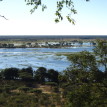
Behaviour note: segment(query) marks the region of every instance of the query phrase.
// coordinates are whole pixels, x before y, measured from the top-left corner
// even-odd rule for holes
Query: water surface
[[[69,68],[70,63],[67,59],[66,56],[62,55],[61,56],[57,56],[56,53],[71,52],[79,52],[84,50],[91,51],[92,51],[93,47],[72,47],[70,48],[1,48],[0,51],[0,69],[3,69],[13,67],[21,68],[30,66],[35,70],[39,67],[46,67],[48,69],[54,69],[60,71],[61,71],[67,68],[68,66]]]

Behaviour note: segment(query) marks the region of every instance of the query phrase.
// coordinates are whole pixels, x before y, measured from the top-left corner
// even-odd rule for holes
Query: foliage
[[[42,90],[38,89],[33,89],[29,91],[31,93],[38,94],[38,95],[42,93]]]
[[[73,68],[74,69],[80,69],[84,71],[92,71],[97,69],[95,56],[90,53],[91,52],[86,51],[82,51],[82,52],[69,55],[68,58],[69,61],[71,61],[71,67],[70,65],[71,69]]]
[[[66,17],[69,22],[73,24],[75,24],[75,20],[71,17],[73,13],[74,14],[77,14],[77,12],[74,7],[74,4],[72,0],[57,0],[56,2],[56,6],[57,8],[55,14],[57,18],[55,20],[56,23],[60,22],[61,20],[62,22],[64,15],[63,17],[63,13],[66,9],[67,13]],[[41,6],[42,7],[42,11],[44,11],[47,7],[43,2],[43,0],[26,0],[24,1],[28,4],[26,5],[33,5],[34,6],[33,9],[32,8],[30,12],[32,13]],[[90,0],[85,0],[88,1]]]
[[[96,56],[98,56],[98,60],[99,58],[98,63],[104,66],[105,67],[105,71],[107,71],[107,41],[105,40],[97,40],[96,43],[96,45],[93,50]]]
[[[73,25],[75,23],[74,19],[71,18],[71,15],[72,13],[75,14],[77,13],[75,9],[74,8],[73,2],[70,0],[59,0],[55,3],[57,3],[56,6],[57,4],[56,8],[57,7],[55,14],[57,17],[55,20],[56,23],[58,23],[58,22],[63,20],[62,11],[65,6],[66,8],[66,10],[69,11],[68,15],[66,17],[70,23],[71,22]],[[30,12],[33,13],[40,5],[42,7],[42,11],[44,11],[47,7],[43,2],[42,0],[25,0],[26,3],[27,1],[27,5],[33,5],[34,6],[33,9],[32,8]]]
[[[107,43],[105,40],[99,40],[96,42],[97,44],[94,49],[94,53],[92,54],[89,52],[84,51],[82,52],[69,55],[68,58],[71,62],[71,66],[67,69],[64,72],[66,76],[65,76],[67,79],[67,83],[65,87],[63,87],[63,97],[66,98],[67,98],[67,103],[66,101],[67,107],[102,107],[106,107],[107,105],[107,100],[106,96],[107,86],[106,72],[104,72],[100,71],[98,67],[97,62],[95,55],[99,56],[100,60],[106,61],[102,59],[106,59]],[[62,77],[64,75],[63,73]]]
[[[45,85],[55,86],[59,85],[57,83],[53,82],[45,82]]]
[[[19,69],[17,68],[9,68],[5,69],[1,72],[2,78],[9,79],[9,80],[12,79],[17,79],[19,77],[18,73]]]
[[[29,81],[33,79],[33,69],[30,67],[26,68],[22,68],[19,72],[19,78],[26,81]]]
[[[53,107],[53,105],[56,107],[56,106],[63,107],[61,104],[58,105],[59,102],[57,102],[61,100],[56,101],[58,100],[53,100],[55,99],[59,99],[56,97],[60,97],[59,96],[44,94],[46,93],[41,93],[41,90],[37,89],[33,89],[32,92],[34,93],[28,93],[31,91],[26,91],[26,93],[23,93],[23,91],[20,91],[20,93],[15,92],[7,93],[0,93],[0,107],[37,107],[35,106],[40,107]]]
[[[53,92],[58,93],[59,92],[59,88],[56,86],[57,87],[53,87],[52,91],[53,89]]]
[[[58,71],[56,71],[53,69],[51,69],[47,70],[47,69],[43,67],[39,67],[35,72],[35,76],[34,77],[36,81],[40,83],[44,83],[48,81],[53,82],[59,83],[58,82],[58,75],[59,75]]]
[[[56,71],[53,69],[49,69],[47,72],[47,77],[49,81],[58,83],[58,75],[59,75],[58,71]]]
[[[77,12],[74,7],[74,4],[72,0],[57,0],[56,2],[56,6],[57,8],[55,14],[56,15],[55,22],[57,23],[63,20],[64,18],[62,17],[64,17],[63,13],[66,9],[67,12],[66,16],[65,16],[68,21],[73,24],[75,24],[75,20],[71,17],[73,14],[77,14]],[[43,1],[44,0],[25,0],[26,4],[26,5],[30,5],[34,7],[30,10],[31,14],[37,9],[39,8],[37,7],[41,7],[42,11],[44,11],[47,7],[48,6],[44,4]],[[2,17],[6,19],[7,20],[4,16],[0,15],[0,17]],[[86,0],[84,1],[88,1],[90,0]],[[2,0],[0,0],[0,1],[4,1]]]
[[[28,87],[22,86],[24,87],[19,87],[19,90],[23,92],[26,92],[30,90],[30,88]]]
[[[43,67],[41,67],[37,69],[35,73],[35,77],[34,77],[36,81],[40,83],[44,83],[46,78],[46,73],[47,69]]]

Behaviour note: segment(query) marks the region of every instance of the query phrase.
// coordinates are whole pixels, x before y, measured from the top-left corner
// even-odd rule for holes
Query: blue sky
[[[6,20],[1,17],[0,18],[0,35],[107,35],[107,0],[90,0],[90,2],[85,2],[85,0],[73,0],[75,7],[78,13],[77,14],[72,16],[75,20],[76,21],[76,25],[73,25],[66,20],[66,18],[61,22],[57,24],[54,21],[55,17],[54,13],[55,13],[56,6],[55,8],[56,3],[55,0],[43,0],[45,5],[47,5],[47,9],[43,12],[42,12],[40,7],[38,10],[36,10],[31,16],[30,12],[29,12],[32,7],[26,5],[25,0],[5,0],[1,2],[0,3],[0,14],[5,16],[9,20]],[[64,12],[65,16],[66,14],[66,9]]]

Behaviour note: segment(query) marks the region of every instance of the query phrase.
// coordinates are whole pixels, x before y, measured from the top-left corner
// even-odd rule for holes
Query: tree
[[[47,70],[47,69],[43,67],[39,67],[35,72],[35,76],[34,77],[36,81],[40,83],[44,83],[47,77],[47,72],[46,74]]]
[[[105,69],[106,72],[107,70],[107,41],[105,40],[98,40],[97,39],[96,44],[93,50],[94,50],[94,54],[96,55],[98,60],[97,59],[98,63],[98,64],[103,65]]]
[[[58,71],[53,70],[55,69],[49,69],[47,72],[47,77],[49,81],[53,82],[57,82],[58,84],[58,78],[59,74]]]
[[[72,91],[68,92],[67,97],[68,102],[67,107],[90,107],[90,86],[87,84],[82,84],[84,85],[79,85],[71,88]]]
[[[33,69],[30,67],[26,68],[22,68],[19,72],[19,78],[26,81],[29,81],[33,79]]]
[[[5,80],[6,79],[10,80],[19,78],[19,74],[18,73],[19,69],[17,68],[7,68],[2,71],[2,76]]]
[[[67,57],[70,62],[71,60],[71,64],[70,69],[80,69],[86,72],[88,71],[92,71],[95,70],[93,71],[97,70],[96,61],[96,60],[95,56],[90,53],[90,52],[87,51],[83,51],[79,53],[72,54]]]
[[[64,71],[65,75],[68,80],[69,81],[65,81],[69,84],[66,84],[66,87],[62,87],[64,91],[63,92],[64,97],[67,99],[67,107],[86,107],[107,106],[107,97],[106,99],[107,92],[106,94],[107,88],[107,80],[105,74],[105,72],[100,71],[97,67],[96,60],[95,56],[91,53],[86,51],[83,51],[83,52],[72,54],[68,56],[69,61],[71,61],[71,65],[68,69]],[[96,50],[99,51],[101,50]]]
[[[57,0],[56,2],[56,6],[57,8],[55,13],[56,17],[55,22],[57,23],[63,20],[63,14],[62,16],[63,12],[63,11],[64,6],[67,11],[68,11],[66,17],[69,22],[73,24],[75,24],[75,20],[70,16],[73,14],[77,14],[77,12],[74,7],[73,1],[71,0]],[[43,2],[43,0],[26,0],[24,1],[28,4],[26,5],[32,5],[33,6],[33,10],[32,8],[30,12],[32,13],[41,6],[42,7],[42,11],[44,11],[47,7]],[[8,19],[3,16],[1,14],[0,17],[2,17],[6,19],[6,20]],[[86,0],[84,1],[88,1],[90,0]],[[0,1],[4,1],[2,0],[0,0]]]
[[[83,52],[72,54],[68,56],[69,61],[71,61],[71,66],[65,70],[65,74],[67,77],[69,82],[71,82],[75,84],[75,83],[79,84],[77,83],[82,83],[95,82],[99,82],[103,80],[104,74],[103,72],[98,69],[95,56],[91,53],[86,51],[83,51]]]

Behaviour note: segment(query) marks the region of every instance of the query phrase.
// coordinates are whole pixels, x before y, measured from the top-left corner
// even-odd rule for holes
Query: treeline
[[[93,50],[93,52],[84,51],[77,53],[69,54],[67,57],[70,62],[71,60],[71,66],[62,72],[59,72],[52,69],[48,70],[46,68],[42,67],[39,68],[35,71],[33,71],[31,67],[19,69],[17,68],[9,68],[5,69],[0,72],[0,81],[1,79],[0,88],[0,106],[3,107],[107,107],[107,41],[103,40],[97,40],[96,43],[97,43]],[[47,93],[43,91],[47,88],[49,89]],[[38,88],[38,84],[45,88]],[[104,68],[100,70],[100,66]]]
[[[0,74],[0,78],[4,80],[13,80],[26,81],[31,82],[29,81],[34,81],[38,83],[42,83],[40,84],[47,82],[54,82],[58,83],[58,78],[59,72],[54,70],[55,69],[50,69],[48,70],[44,67],[40,67],[35,71],[31,68],[33,67],[27,67],[29,68],[24,68],[20,69],[16,68],[7,68],[1,71]]]

